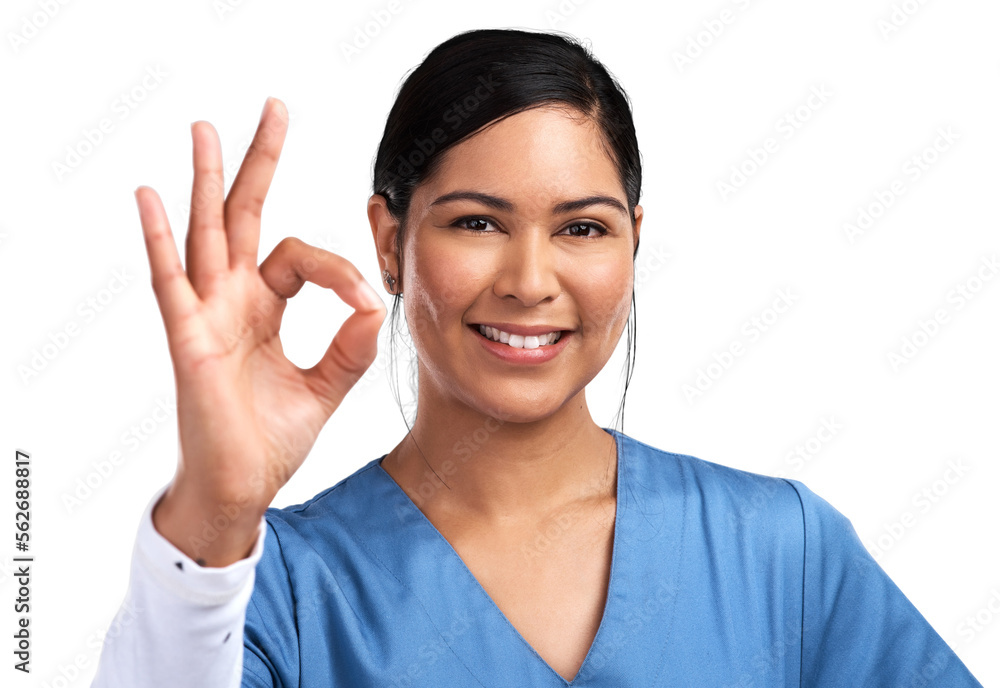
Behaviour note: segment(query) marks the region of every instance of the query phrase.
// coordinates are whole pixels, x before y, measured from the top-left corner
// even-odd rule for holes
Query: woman
[[[486,29],[460,34],[438,46],[406,80],[389,115],[375,164],[368,215],[386,291],[393,295],[393,317],[402,303],[418,357],[418,412],[409,433],[391,450],[302,505],[268,509],[275,494],[301,464],[323,425],[373,360],[385,308],[352,264],[338,256],[286,238],[256,267],[260,212],[285,134],[285,110],[269,98],[254,144],[224,202],[218,139],[207,123],[193,126],[195,173],[186,267],[181,267],[160,200],[149,188],[136,191],[153,277],[177,378],[181,455],[175,479],[152,499],[140,526],[126,606],[139,610],[127,634],[104,648],[95,686],[145,685],[223,686],[739,686],[980,685],[868,554],[844,517],[797,481],[759,476],[657,449],[591,420],[584,389],[609,360],[633,312],[633,268],[642,224],[640,159],[628,100],[608,72],[577,43],[561,35]],[[303,371],[283,357],[278,332],[283,307],[307,280],[332,289],[354,309],[317,366]]]

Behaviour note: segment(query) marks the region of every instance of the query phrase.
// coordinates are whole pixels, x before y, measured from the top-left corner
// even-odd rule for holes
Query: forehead
[[[607,151],[601,130],[593,120],[577,111],[563,107],[543,106],[524,111],[493,123],[447,150],[435,174],[415,191],[414,200],[422,204],[441,194],[457,188],[482,190],[509,198],[521,208],[525,204],[550,206],[559,201],[594,193],[609,195],[626,201],[617,170]]]

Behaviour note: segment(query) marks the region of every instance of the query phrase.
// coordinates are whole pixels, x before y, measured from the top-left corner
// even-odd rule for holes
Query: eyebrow
[[[506,199],[476,191],[460,190],[441,195],[429,205],[434,206],[460,200],[471,200],[503,212],[514,212],[515,204]],[[600,205],[612,208],[627,216],[628,212],[621,202],[612,197],[600,195],[593,195],[588,197],[561,202],[552,207],[553,213],[558,214],[580,210],[591,206]]]

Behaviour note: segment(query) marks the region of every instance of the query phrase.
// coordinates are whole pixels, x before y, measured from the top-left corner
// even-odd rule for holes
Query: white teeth
[[[480,325],[479,330],[482,335],[496,341],[507,344],[515,348],[519,348],[532,349],[554,343],[560,339],[561,332],[557,331],[543,335],[533,336],[514,335],[489,326]]]

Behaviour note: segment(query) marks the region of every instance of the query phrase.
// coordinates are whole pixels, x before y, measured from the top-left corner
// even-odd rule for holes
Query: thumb
[[[384,306],[371,310],[357,310],[344,321],[319,362],[304,373],[310,386],[331,415],[348,393],[376,358],[378,334],[386,313]]]

